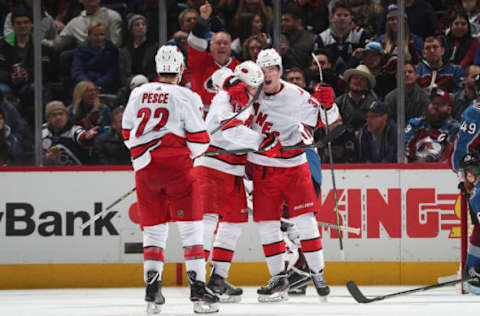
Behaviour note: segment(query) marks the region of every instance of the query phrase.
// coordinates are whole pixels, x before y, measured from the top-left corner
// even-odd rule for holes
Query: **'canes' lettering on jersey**
[[[452,169],[457,172],[459,171],[459,163],[467,153],[470,153],[475,150],[480,150],[480,100],[476,99],[462,114],[462,119],[459,125],[459,129],[455,141],[451,159]]]
[[[207,151],[230,150],[248,148],[257,149],[263,139],[262,135],[245,126],[244,121],[251,115],[252,111],[246,110],[238,116],[220,131],[211,136],[211,141],[210,146]],[[214,156],[204,156],[200,157],[195,160],[195,166],[203,166],[215,169],[220,171],[238,176],[243,176],[246,162],[246,155],[223,154]],[[226,91],[220,91],[213,99],[210,109],[206,118],[207,129],[212,130],[219,126],[226,120],[230,118],[234,115],[233,108],[229,101],[230,97]]]
[[[167,157],[190,153],[191,157],[195,157],[201,154],[207,149],[210,140],[200,110],[202,106],[200,98],[197,94],[183,87],[171,84],[149,83],[133,90],[124,113],[122,124],[122,131],[126,145],[130,150],[134,169],[138,170],[148,165],[151,159],[150,152],[155,149],[161,147],[163,156]]]
[[[310,94],[297,86],[281,80],[281,90],[275,94],[269,95],[262,91],[257,101],[259,105],[254,107],[255,113],[251,125],[253,130],[263,134],[269,133],[273,133],[277,134],[283,146],[295,145],[302,142],[302,138],[298,128],[299,123],[314,127],[317,125],[319,106],[318,101],[310,96]],[[289,167],[301,165],[307,161],[303,150],[290,150],[284,152],[281,157],[270,158],[260,153],[248,153],[248,160],[256,164],[268,166],[283,167]]]

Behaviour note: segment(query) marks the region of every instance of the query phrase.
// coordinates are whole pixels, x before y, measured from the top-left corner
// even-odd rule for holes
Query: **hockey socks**
[[[215,269],[215,273],[224,278],[227,278],[232,261],[234,253],[235,248],[242,231],[242,223],[235,223],[221,222],[218,226],[218,230],[213,246],[212,261]]]
[[[261,240],[265,257],[270,274],[273,276],[280,274],[284,271],[285,267],[284,264],[285,260],[285,256],[286,246],[282,236],[282,233],[280,229],[280,221],[261,221],[258,222],[260,238]]]
[[[159,273],[159,278],[160,280],[163,271],[164,261],[164,251],[168,234],[168,224],[159,224],[161,225],[149,226],[145,226],[143,233],[144,259],[144,280],[146,283],[148,279],[147,272],[151,271],[155,271]]]
[[[323,253],[322,248],[322,244],[316,221],[313,213],[308,213],[290,219],[296,226],[297,230],[299,233],[301,247],[308,265],[311,271],[315,273],[322,271],[325,265]]]
[[[215,231],[217,228],[218,218],[218,214],[210,213],[206,213],[203,218],[204,230],[203,236],[204,244],[204,251],[205,261],[208,262],[210,255],[212,247],[213,240],[215,239]]]
[[[205,282],[206,275],[205,268],[205,264],[203,244],[203,221],[189,221],[187,222],[177,222],[179,232],[182,242],[184,250],[184,254],[186,269],[187,272],[191,271],[195,272],[195,279],[198,281]]]

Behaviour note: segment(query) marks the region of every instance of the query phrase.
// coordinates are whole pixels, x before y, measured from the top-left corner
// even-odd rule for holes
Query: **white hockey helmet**
[[[282,71],[282,59],[281,57],[275,49],[271,48],[267,49],[265,49],[260,51],[258,55],[256,63],[259,67],[263,67],[274,66],[276,65],[279,66],[281,71]]]
[[[177,73],[182,74],[184,69],[184,57],[180,50],[177,46],[168,45],[164,45],[158,50],[155,57],[156,67],[157,73],[170,73],[174,74]]]
[[[263,83],[264,79],[264,75],[261,69],[257,64],[252,61],[248,60],[236,66],[234,72],[234,76],[238,77],[241,81],[250,86],[258,87]]]

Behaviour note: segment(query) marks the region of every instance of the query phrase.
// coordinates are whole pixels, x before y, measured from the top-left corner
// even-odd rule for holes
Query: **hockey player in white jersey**
[[[299,149],[283,151],[280,157],[268,157],[259,152],[248,154],[248,162],[253,164],[253,218],[258,224],[260,236],[269,271],[272,276],[268,284],[257,290],[259,302],[281,301],[287,298],[288,281],[285,269],[285,245],[280,228],[280,220],[284,201],[289,205],[290,219],[299,231],[300,243],[309,267],[312,280],[319,295],[324,298],[330,291],[323,277],[324,261],[321,240],[314,212],[319,208],[304,150]],[[282,61],[278,53],[273,49],[265,49],[258,54],[257,63],[264,73],[264,88],[257,101],[259,105],[254,107],[254,112],[251,128],[256,132],[275,134],[284,146],[300,144],[302,140],[300,126],[304,129],[312,129],[318,125],[320,103],[303,89],[280,79],[282,72]],[[329,116],[330,121],[336,121]]]
[[[143,229],[144,263],[144,278],[146,286],[147,313],[158,313],[165,301],[161,291],[162,283],[161,279],[164,263],[164,251],[168,234],[168,221],[176,221],[182,241],[188,280],[190,284],[190,299],[194,304],[194,311],[198,313],[218,312],[218,297],[207,288],[205,282],[205,262],[203,254],[203,214],[197,211],[192,202],[194,180],[191,174],[193,163],[192,159],[202,154],[208,148],[210,139],[200,109],[202,104],[199,96],[187,89],[177,85],[180,80],[184,69],[183,56],[176,46],[162,46],[157,53],[155,59],[160,82],[144,84],[132,91],[123,117],[122,130],[126,145],[130,150],[134,169],[140,218]]]
[[[208,260],[213,239],[214,239],[212,255],[213,269],[208,285],[220,298],[220,302],[237,302],[241,300],[242,289],[234,287],[226,281],[237,241],[242,231],[242,223],[248,222],[248,212],[243,177],[245,172],[246,154],[222,154],[220,155],[199,157],[195,161],[194,175],[197,181],[194,194],[197,207],[204,213],[204,221],[205,259]],[[213,99],[206,120],[207,129],[211,131],[235,115],[249,103],[263,82],[263,74],[259,66],[251,61],[246,61],[236,67],[233,73],[227,67],[216,71],[212,76],[215,86],[219,86],[219,91]],[[244,149],[245,148],[267,150],[275,147],[270,138],[252,130],[243,124],[252,112],[247,109],[212,136],[209,151]],[[218,230],[215,240],[214,233],[218,222]],[[268,156],[273,151],[264,151]]]

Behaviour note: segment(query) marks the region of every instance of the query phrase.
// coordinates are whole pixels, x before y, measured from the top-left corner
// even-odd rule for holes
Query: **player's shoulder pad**
[[[411,125],[409,126],[417,128],[425,124],[425,118],[421,117],[414,117],[416,118],[412,118],[408,121],[408,125]]]
[[[463,113],[463,120],[474,121],[480,122],[480,100],[475,100],[472,104],[465,109]]]

